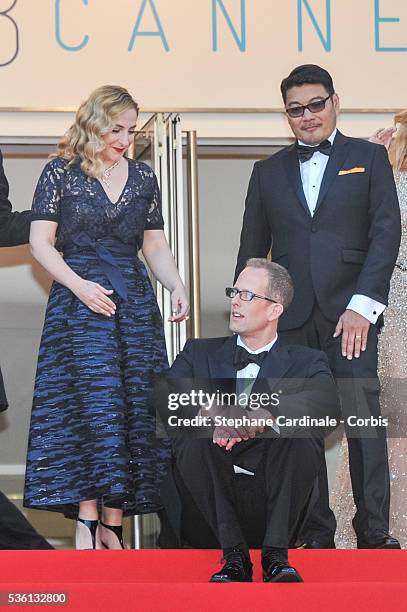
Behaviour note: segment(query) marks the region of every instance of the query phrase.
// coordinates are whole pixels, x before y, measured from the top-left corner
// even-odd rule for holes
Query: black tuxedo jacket
[[[330,321],[336,322],[345,309],[353,294],[361,294],[387,305],[390,279],[398,253],[401,232],[399,207],[392,170],[384,147],[363,140],[345,137],[338,130],[324,175],[314,216],[310,214],[303,190],[295,145],[285,148],[269,159],[255,163],[248,189],[235,278],[239,275],[250,257],[267,257],[271,247],[272,260],[287,268],[293,278],[295,293],[293,301],[279,323],[280,330],[294,329],[302,325],[309,317],[316,299],[321,310]]]
[[[8,183],[4,172],[1,151],[0,154],[0,247],[6,247],[29,243],[29,238],[31,211],[16,212],[12,212],[12,207],[8,199],[9,189]],[[0,411],[7,409],[7,401],[2,377],[0,369]]]
[[[337,389],[332,376],[325,353],[302,346],[285,345],[277,340],[264,361],[251,391],[251,395],[265,393],[269,396],[278,393],[279,405],[262,406],[275,417],[281,416],[290,420],[308,416],[312,418],[323,419],[327,416],[338,420],[340,411]],[[172,393],[176,389],[185,392],[189,386],[199,389],[203,387],[212,392],[219,390],[227,393],[234,392],[237,372],[233,362],[237,336],[230,336],[221,338],[188,340],[183,350],[177,357],[169,371],[167,379]],[[308,435],[323,437],[336,427],[324,426],[310,429],[297,423],[283,425],[280,429],[280,435],[284,437]],[[197,413],[189,406],[177,408],[176,414],[180,417],[190,417]],[[171,428],[166,427],[167,418],[165,411],[159,410],[166,430],[171,432]],[[170,385],[173,380],[181,382],[179,386]],[[273,429],[267,435],[274,437]]]
[[[9,247],[28,243],[30,229],[31,211],[16,212],[12,212],[12,206],[8,199],[9,187],[3,168],[3,158],[0,150],[0,247]]]

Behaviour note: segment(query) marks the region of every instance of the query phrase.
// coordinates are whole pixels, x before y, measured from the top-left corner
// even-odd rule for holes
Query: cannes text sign
[[[407,0],[237,0],[0,0],[0,106],[32,106],[47,107],[76,105],[96,86],[106,83],[122,84],[129,87],[145,108],[259,108],[280,106],[279,83],[292,67],[300,63],[319,63],[331,70],[344,106],[354,108],[374,108],[403,107],[407,105],[404,82],[407,71]]]

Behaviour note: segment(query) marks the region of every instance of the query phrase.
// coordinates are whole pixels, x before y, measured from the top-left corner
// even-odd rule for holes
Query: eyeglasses
[[[224,290],[227,297],[232,299],[238,295],[242,301],[251,301],[255,298],[257,298],[269,301],[273,303],[278,303],[278,302],[270,298],[264,296],[258,295],[250,291],[246,290],[239,290],[233,287],[228,287]]]
[[[324,110],[327,100],[331,98],[331,94],[324,99],[313,101],[306,105],[299,105],[286,108],[286,113],[292,118],[298,118],[303,116],[306,109],[307,109],[312,113],[318,113]]]

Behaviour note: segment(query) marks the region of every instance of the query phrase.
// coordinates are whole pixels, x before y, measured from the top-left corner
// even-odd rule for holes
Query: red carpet
[[[310,551],[291,551],[290,560],[303,576],[305,584],[281,585],[262,584],[258,550],[251,555],[255,565],[254,584],[223,585],[207,584],[208,577],[219,567],[220,551],[177,550],[173,551],[144,550],[140,551],[0,551],[0,592],[43,592],[68,593],[68,605],[46,605],[47,610],[131,611],[136,610],[168,611],[191,610],[189,611],[246,610],[249,606],[258,611],[297,610],[314,612],[337,610],[364,612],[405,610],[407,605],[407,551],[368,551],[364,550]],[[19,610],[32,610],[46,606],[18,605]],[[5,604],[3,595],[0,606]]]

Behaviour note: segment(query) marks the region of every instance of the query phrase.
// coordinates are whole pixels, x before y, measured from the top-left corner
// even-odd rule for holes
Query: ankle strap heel
[[[99,525],[109,530],[115,534],[117,538],[122,549],[124,549],[123,536],[123,530],[122,526],[115,526],[106,524],[100,520]],[[106,546],[103,542],[103,540],[102,539],[102,543],[105,547]]]
[[[96,533],[99,522],[98,520],[92,520],[82,519],[78,516],[77,521],[77,522],[81,523],[86,527],[89,529],[91,537],[92,543],[92,549],[96,549]]]

